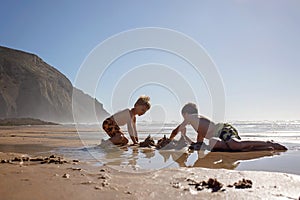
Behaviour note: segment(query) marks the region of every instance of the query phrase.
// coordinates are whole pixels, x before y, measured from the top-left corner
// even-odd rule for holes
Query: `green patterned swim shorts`
[[[241,139],[239,135],[238,136],[238,131],[231,125],[227,123],[220,123],[216,125],[217,127],[216,134],[215,136],[219,138],[223,141],[227,142],[229,140],[233,138],[236,138],[240,140]]]

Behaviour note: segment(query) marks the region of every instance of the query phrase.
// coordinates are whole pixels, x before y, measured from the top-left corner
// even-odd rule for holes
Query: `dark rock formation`
[[[59,124],[51,122],[46,122],[38,119],[28,118],[7,118],[5,119],[0,119],[0,126],[11,126],[28,125],[59,125]]]
[[[89,122],[94,118],[89,116],[96,115],[99,120],[107,116],[108,114],[103,108],[102,104],[95,99],[85,94],[78,89],[74,88],[68,78],[53,67],[49,65],[36,55],[4,47],[0,47],[0,118],[23,118],[27,117],[36,118],[48,121],[59,122],[73,122],[72,105],[72,97],[73,91],[77,93],[76,98],[73,103],[81,110],[80,116],[79,118],[81,122]],[[85,103],[89,103],[94,102],[96,114],[89,109],[85,110]]]

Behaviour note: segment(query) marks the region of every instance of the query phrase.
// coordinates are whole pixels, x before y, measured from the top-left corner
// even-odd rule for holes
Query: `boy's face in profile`
[[[137,105],[136,107],[135,105],[136,114],[137,112],[138,116],[140,116],[146,113],[148,109],[147,108],[145,105]]]

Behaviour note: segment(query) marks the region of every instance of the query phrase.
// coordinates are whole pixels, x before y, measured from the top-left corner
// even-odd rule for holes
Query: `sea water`
[[[131,168],[137,171],[141,170],[166,168],[193,167],[218,168],[241,170],[250,170],[271,171],[291,173],[300,175],[300,121],[235,121],[231,122],[238,130],[242,140],[257,140],[278,142],[284,145],[289,149],[285,152],[262,151],[248,152],[220,152],[198,151],[190,152],[185,148],[178,150],[158,150],[147,148],[139,148],[130,146],[122,147],[111,145],[106,146],[100,145],[102,139],[108,139],[108,135],[99,128],[96,128],[94,132],[85,132],[79,131],[79,135],[85,147],[83,148],[60,148],[58,151],[68,157],[73,157],[90,163],[97,166],[106,165],[119,168]],[[137,124],[140,141],[144,139],[150,134],[156,141],[165,135],[168,137],[173,129],[179,124],[177,123],[156,123],[140,122]],[[192,140],[196,140],[196,132],[189,126],[186,133]],[[85,126],[90,128],[100,126],[91,124]]]

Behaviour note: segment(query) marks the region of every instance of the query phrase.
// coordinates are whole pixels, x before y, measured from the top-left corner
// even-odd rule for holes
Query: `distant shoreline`
[[[0,126],[13,126],[30,125],[59,125],[58,123],[43,121],[39,119],[29,118],[9,118],[5,119],[0,119]]]

